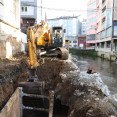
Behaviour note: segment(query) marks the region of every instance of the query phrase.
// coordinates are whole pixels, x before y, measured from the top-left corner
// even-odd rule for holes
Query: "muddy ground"
[[[28,63],[26,55],[25,55],[22,53],[18,53],[18,54],[14,56],[15,57],[9,60],[7,59],[0,59],[0,110],[1,110],[8,100],[15,90],[18,85],[18,82],[21,81],[26,81],[29,73],[28,72]]]
[[[90,74],[80,72],[79,68],[75,65],[76,60],[73,59],[65,61],[57,59],[58,58],[51,58],[47,57],[45,58],[41,58],[39,61],[39,66],[37,70],[39,72],[37,73],[40,80],[45,81],[46,85],[45,89],[45,93],[48,94],[49,90],[54,90],[55,92],[55,103],[54,114],[58,113],[62,115],[57,117],[116,117],[117,115],[117,107],[112,101],[108,92],[108,90],[99,77],[97,73],[88,75]],[[7,101],[16,88],[19,81],[26,81],[28,77],[29,73],[28,72],[28,58],[23,54],[17,54],[13,60],[0,60],[0,64],[2,65],[0,68],[0,105],[1,109]],[[62,106],[59,105],[61,104]]]

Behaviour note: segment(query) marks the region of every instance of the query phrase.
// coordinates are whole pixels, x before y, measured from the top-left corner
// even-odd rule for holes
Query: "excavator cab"
[[[64,41],[64,32],[62,28],[63,27],[52,27],[52,48],[63,47]]]

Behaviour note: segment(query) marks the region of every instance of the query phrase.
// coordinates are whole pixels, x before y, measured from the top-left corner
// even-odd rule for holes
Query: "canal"
[[[111,94],[113,94],[117,93],[117,63],[108,61],[104,59],[102,59],[98,57],[85,56],[77,55],[79,56],[73,55],[73,57],[74,57],[78,60],[77,64],[81,71],[87,71],[88,67],[91,67],[95,69],[97,73],[99,73],[103,81],[108,87],[110,91]]]

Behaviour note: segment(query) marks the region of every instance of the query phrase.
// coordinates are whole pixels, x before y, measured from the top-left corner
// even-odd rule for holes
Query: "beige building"
[[[0,0],[0,58],[4,58],[6,57],[8,58],[13,56],[16,52],[21,51],[21,41],[20,24],[20,0]]]

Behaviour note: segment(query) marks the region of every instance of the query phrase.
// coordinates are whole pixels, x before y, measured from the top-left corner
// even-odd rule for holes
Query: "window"
[[[84,42],[84,39],[81,39],[78,41],[83,42]]]
[[[101,43],[101,48],[104,48],[104,42]]]
[[[87,26],[87,30],[91,30],[96,28],[96,25],[90,25],[92,26]]]
[[[101,38],[105,38],[105,30],[101,32]]]
[[[99,41],[100,37],[100,33],[97,34],[97,38]]]
[[[73,41],[73,43],[77,43],[77,41]]]
[[[22,7],[22,12],[24,12],[24,7]]]
[[[94,17],[89,19],[88,18],[87,23],[90,23],[96,21],[96,17]]]
[[[25,7],[25,12],[27,12],[27,7]]]
[[[106,36],[109,37],[111,36],[111,28],[109,28],[108,27]]]
[[[97,48],[99,48],[99,43],[97,43]]]
[[[88,16],[89,16],[96,13],[96,10],[91,10],[93,11],[88,12]]]
[[[113,36],[116,37],[117,37],[117,21],[114,21],[113,24]]]
[[[94,6],[96,6],[96,2],[91,3],[89,6],[88,4],[88,9]]]
[[[22,12],[27,12],[27,7],[22,7]]]
[[[111,42],[109,41],[107,41],[107,46],[105,47],[110,48],[111,46]]]
[[[90,46],[95,46],[95,44],[94,43],[90,43]]]
[[[95,34],[91,35],[88,35],[87,38],[88,42],[90,40],[95,40]]]

